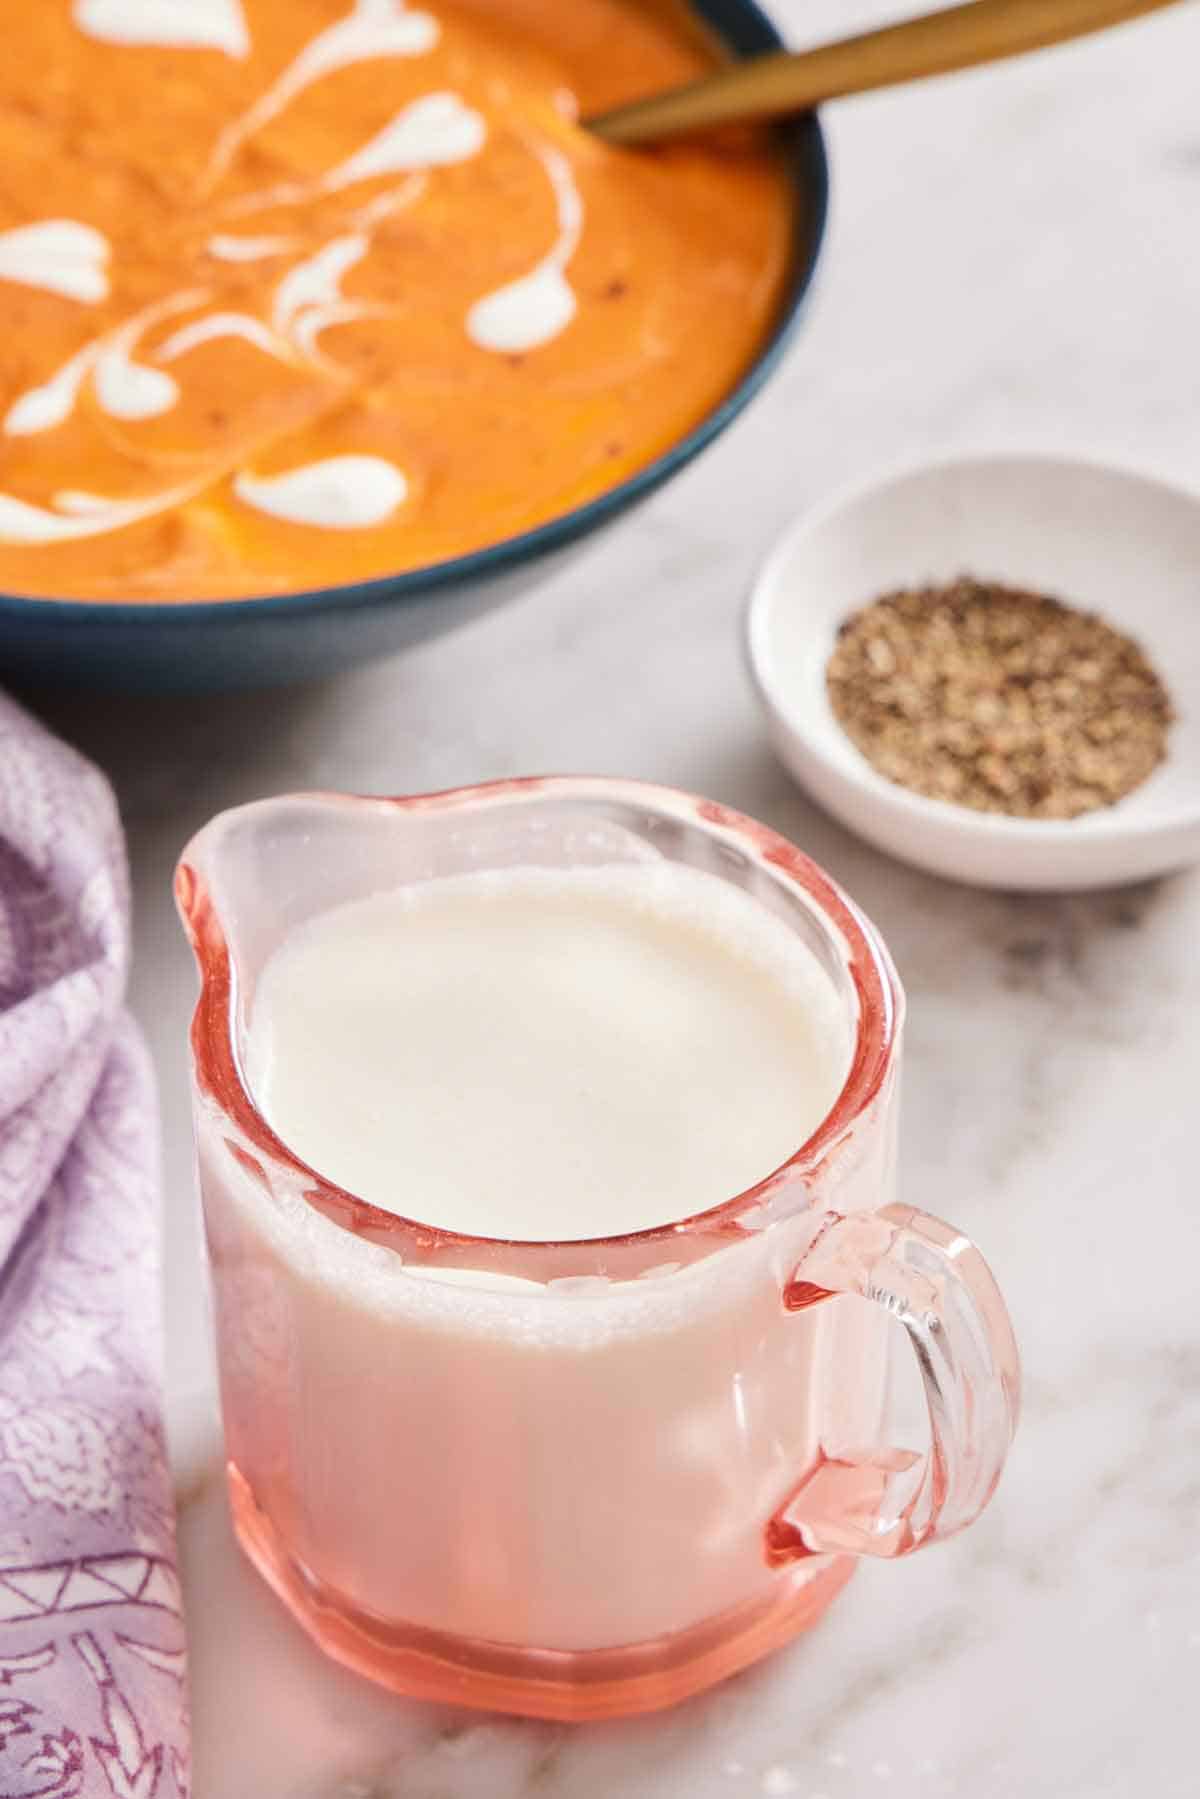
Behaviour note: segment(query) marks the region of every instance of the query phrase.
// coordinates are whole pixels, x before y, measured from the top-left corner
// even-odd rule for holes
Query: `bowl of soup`
[[[722,59],[776,49],[779,36],[751,0],[429,0],[60,0],[22,12],[0,78],[0,143],[9,175],[0,202],[0,666],[8,674],[151,690],[250,685],[315,676],[432,635],[513,593],[682,467],[739,413],[776,364],[813,274],[824,222],[827,171],[815,117],[776,133],[631,150],[603,145],[580,119],[640,93],[696,78]]]

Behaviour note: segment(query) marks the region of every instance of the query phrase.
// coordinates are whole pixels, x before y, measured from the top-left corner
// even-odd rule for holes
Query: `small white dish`
[[[1047,456],[991,455],[904,470],[841,494],[794,525],[770,555],[755,584],[746,621],[750,667],[781,760],[820,804],[858,834],[907,862],[962,882],[1010,889],[1067,890],[1140,881],[1200,859],[1200,497],[1153,478],[1102,464]],[[877,774],[840,727],[827,700],[824,671],[841,621],[888,590],[949,581],[963,574],[1038,591],[1093,612],[1137,638],[1168,687],[1176,711],[1164,763],[1119,804],[1066,822],[1001,818],[917,795]]]

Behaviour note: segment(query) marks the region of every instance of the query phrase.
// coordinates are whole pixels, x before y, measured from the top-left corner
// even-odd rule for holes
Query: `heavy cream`
[[[713,876],[665,862],[650,867],[527,869],[453,877],[382,893],[320,915],[283,941],[257,979],[245,1051],[247,1076],[260,1108],[280,1138],[322,1175],[382,1208],[441,1227],[489,1237],[570,1240],[626,1233],[678,1220],[732,1198],[788,1159],[826,1114],[846,1077],[849,1030],[831,983],[807,947],[775,915]]]
[[[822,1553],[777,1565],[771,1521],[810,1474],[881,1440],[889,1324],[883,1308],[855,1299],[791,1309],[788,1292],[829,1218],[892,1198],[891,1082],[820,1151],[715,1219],[681,1222],[747,1191],[808,1139],[843,1087],[861,1017],[841,928],[755,837],[683,799],[613,784],[549,783],[402,804],[297,796],[218,819],[188,851],[179,892],[206,978],[197,1027],[196,1125],[235,1525],[249,1553],[321,1641],[355,1665],[408,1691],[542,1709],[543,1683],[599,1674],[621,1690],[579,1696],[575,1716],[622,1706],[625,1676],[645,1675],[660,1704],[680,1668],[680,1691],[729,1671],[814,1616],[847,1570]],[[408,1220],[480,1235],[466,1244],[371,1220],[315,1189],[310,1169]],[[242,1101],[235,1074],[302,1165],[281,1156]],[[726,879],[669,860],[690,847]],[[587,1241],[662,1225],[650,1241]],[[482,1688],[458,1677],[478,1664],[492,1669]]]

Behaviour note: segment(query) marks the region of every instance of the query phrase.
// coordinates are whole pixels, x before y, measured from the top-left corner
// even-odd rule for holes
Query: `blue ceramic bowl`
[[[420,641],[497,604],[538,579],[588,534],[607,524],[684,467],[737,416],[775,368],[797,322],[817,262],[826,216],[828,181],[823,138],[815,115],[788,126],[783,139],[797,190],[796,241],[790,282],[775,327],[743,377],[721,403],[669,451],[613,489],[541,526],[475,552],[419,569],[348,585],[260,598],[155,605],[48,600],[0,594],[0,678],[140,692],[206,691],[278,684],[318,677]],[[753,0],[693,0],[693,9],[737,56],[777,50],[782,39]]]

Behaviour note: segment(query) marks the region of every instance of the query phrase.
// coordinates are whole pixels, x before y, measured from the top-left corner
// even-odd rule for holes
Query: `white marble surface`
[[[114,775],[129,830],[136,894],[135,1003],[162,1079],[168,1226],[166,1280],[171,1421],[181,1472],[199,1799],[731,1799],[783,1793],[809,1798],[1181,1799],[1200,1790],[1194,1715],[1200,1683],[1200,1351],[1195,1113],[1200,1031],[1200,874],[1118,894],[1034,901],[970,893],[890,864],[814,812],[769,758],[740,664],[736,625],[750,570],[783,523],[834,484],[892,458],[998,444],[1094,449],[1199,482],[1197,321],[1200,317],[1200,8],[1187,8],[1035,62],[845,105],[829,117],[835,202],[823,271],[807,326],[771,390],[699,465],[551,582],[461,634],[334,683],[281,694],[178,703],[43,700],[42,709]],[[211,1373],[190,1166],[183,1043],[194,978],[169,902],[170,867],[185,837],[216,808],[289,786],[408,791],[530,770],[628,771],[708,792],[765,818],[809,848],[865,905],[888,936],[912,1000],[901,1167],[905,1194],[977,1235],[1009,1294],[1027,1366],[1027,1411],[1009,1471],[992,1511],[968,1537],[897,1566],[867,1567],[816,1633],[756,1671],[658,1720],[578,1729],[471,1718],[393,1699],[324,1664],[234,1556],[210,1460]],[[851,0],[794,0],[785,13],[797,36],[814,38],[879,13]]]

